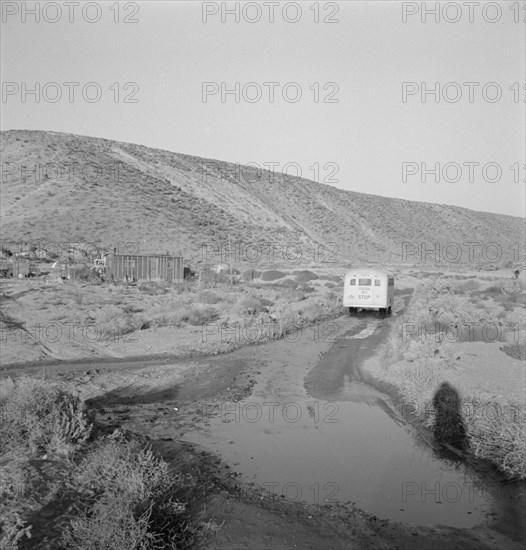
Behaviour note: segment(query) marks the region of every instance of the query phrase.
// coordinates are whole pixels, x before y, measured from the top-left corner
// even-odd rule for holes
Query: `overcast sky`
[[[299,165],[303,176],[349,190],[420,201],[453,204],[471,209],[525,216],[525,17],[524,2],[440,3],[439,21],[422,2],[295,2],[282,3],[228,2],[83,2],[80,6],[41,1],[36,23],[33,2],[2,2],[2,129],[32,129],[58,131],[106,138],[233,162],[273,165],[294,175]],[[439,163],[438,183],[432,173],[422,174],[422,168],[433,169]],[[220,93],[235,88],[238,82],[239,96]],[[438,103],[431,92],[438,82]],[[36,95],[26,92],[39,82]]]

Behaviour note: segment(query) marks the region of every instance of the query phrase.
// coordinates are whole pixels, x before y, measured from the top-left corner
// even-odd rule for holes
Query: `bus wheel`
[[[386,308],[380,308],[379,311],[379,317],[383,319],[384,318],[386,317]]]

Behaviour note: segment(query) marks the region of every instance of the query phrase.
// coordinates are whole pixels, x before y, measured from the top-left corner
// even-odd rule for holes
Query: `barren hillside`
[[[288,246],[288,259],[301,255],[302,263],[335,259],[339,261],[401,261],[403,242],[426,243],[431,250],[435,243],[480,243],[475,252],[488,242],[497,243],[509,259],[524,259],[524,219],[475,211],[458,207],[414,202],[347,191],[305,179],[288,177],[234,164],[103,139],[52,132],[11,130],[1,133],[2,156],[1,227],[3,242],[54,243],[66,242],[135,243],[140,252],[163,251],[182,253],[195,261],[202,258],[202,244],[208,244],[210,252],[230,243],[241,245],[241,252],[254,254],[258,242],[267,258],[272,244],[275,262],[284,259],[283,247]],[[471,260],[464,246],[461,261]],[[209,255],[209,261],[220,260],[218,253]],[[418,263],[418,255],[413,255],[410,262]],[[482,262],[494,252],[489,251],[485,258],[477,257]]]

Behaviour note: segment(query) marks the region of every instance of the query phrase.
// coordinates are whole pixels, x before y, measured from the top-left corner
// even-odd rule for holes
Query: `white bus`
[[[355,313],[360,309],[374,309],[379,311],[382,316],[391,313],[394,300],[394,277],[384,272],[375,269],[365,268],[356,268],[346,273],[344,279],[343,306],[349,308],[349,316]]]

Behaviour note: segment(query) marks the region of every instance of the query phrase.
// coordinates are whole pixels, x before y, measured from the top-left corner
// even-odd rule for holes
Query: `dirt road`
[[[199,467],[207,468],[223,490],[204,495],[201,513],[223,525],[217,534],[202,547],[211,549],[352,548],[520,548],[526,531],[520,511],[524,504],[516,492],[501,491],[497,498],[490,498],[484,484],[498,481],[459,463],[449,463],[436,456],[429,441],[396,412],[396,398],[388,387],[377,384],[362,366],[373,359],[392,322],[363,314],[354,318],[344,317],[311,330],[303,330],[277,342],[241,349],[227,355],[186,360],[153,359],[46,365],[45,374],[73,380],[95,413],[98,425],[110,429],[117,427],[150,437],[164,458],[184,455]],[[42,365],[34,365],[22,370],[36,374],[44,372]],[[5,368],[1,375],[20,374],[21,370]],[[460,497],[452,497],[451,488],[462,488]]]

